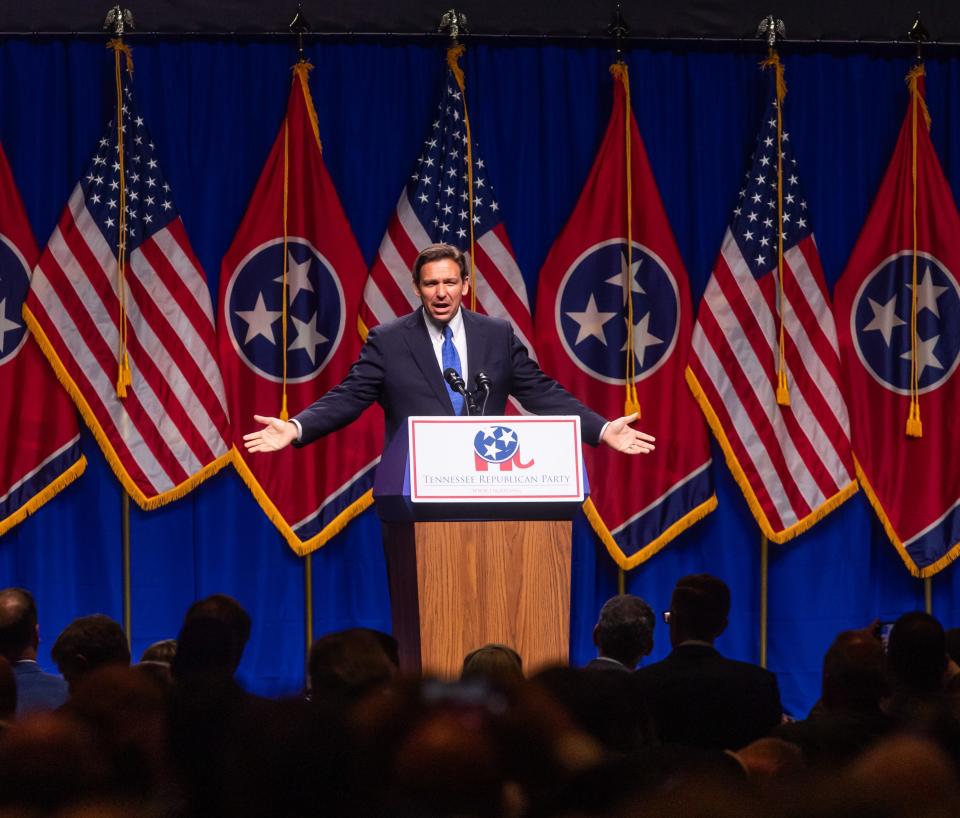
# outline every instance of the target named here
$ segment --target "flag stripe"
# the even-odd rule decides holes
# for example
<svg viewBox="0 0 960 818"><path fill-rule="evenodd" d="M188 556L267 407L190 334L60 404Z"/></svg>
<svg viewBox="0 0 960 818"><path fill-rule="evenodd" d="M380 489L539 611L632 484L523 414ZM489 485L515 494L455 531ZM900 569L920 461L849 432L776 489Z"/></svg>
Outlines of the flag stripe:
<svg viewBox="0 0 960 818"><path fill-rule="evenodd" d="M167 465L169 475L179 484L204 463L227 451L225 444L220 440L220 451L214 454L209 446L196 432L196 428L184 406L197 404L196 397L179 368L141 310L140 301L149 306L153 303L151 296L138 287L135 276L125 276L128 325L127 341L132 369L143 377L148 389L138 391L139 400L146 410L156 432L168 446L180 469ZM78 283L85 280L100 284L101 299L109 286L111 292L117 269L114 257L102 234L80 198L78 203L71 198L77 229L69 234L75 241L68 243L75 257L89 251L95 260L81 265L86 274L74 277ZM111 324L108 342L115 350L118 340L116 324ZM163 401L163 396L176 395L179 401ZM203 420L209 424L210 418L204 411ZM170 338L169 345L181 343ZM172 333L163 333L169 339ZM214 437L220 437L213 428Z"/></svg>
<svg viewBox="0 0 960 818"><path fill-rule="evenodd" d="M163 229L133 252L130 266L166 318L167 325L172 329L202 375L205 389L209 394L209 409L213 415L217 406L217 424L225 422L228 414L222 376L217 362L214 327L205 310L197 304L181 277L177 275L177 258L166 253L161 247L169 237Z"/></svg>
<svg viewBox="0 0 960 818"><path fill-rule="evenodd" d="M766 365L762 366L759 360L740 359L740 365L754 371L750 379L757 390L757 398L761 405L769 407L767 413L773 425L766 429L768 447L775 447L779 444L794 476L800 478L797 482L806 506L814 509L835 493L836 482L828 473L811 441L811 436L818 438L825 435L817 419L809 412L806 401L798 394L790 411L780 412L776 402L776 374L775 349L771 342L777 335L773 307L775 296L771 276L765 277L762 287L753 276L733 240L724 244L728 252L723 254L724 263L718 262L715 275L727 299L726 303L709 304L725 333L736 338L745 333L756 350L765 357ZM724 310L730 307L735 315L732 320L726 320ZM785 341L789 350L792 338L786 333ZM795 509L801 518L807 515L795 505ZM766 388L759 389L761 378ZM785 303L785 314L789 320L788 309ZM800 364L801 359L793 357Z"/></svg>
<svg viewBox="0 0 960 818"><path fill-rule="evenodd" d="M59 317L58 323L63 322L69 314L76 321L75 328L76 333L64 351L69 357L79 358L90 352L88 360L97 362L96 371L89 373L96 384L100 403L107 411L97 417L103 427L104 415L132 422L137 431L136 440L149 448L161 471L146 470L150 483L157 487L168 479L174 485L186 478L181 465L165 456L156 434L158 412L162 412L150 391L143 395L128 395L123 413L114 412L113 407L121 402L116 398L117 355L118 331L95 290L94 280L105 286L103 271L95 273L96 262L83 257L90 252L77 229L69 234L74 241L72 246L56 232L48 245L50 265L42 264L53 287L61 298L65 313ZM122 440L132 431L125 423L115 423L115 431ZM136 365L131 346L131 366Z"/></svg>
<svg viewBox="0 0 960 818"><path fill-rule="evenodd" d="M823 367L814 367L811 374L828 404L832 414L841 428L842 439L849 441L850 427L848 410L839 388L840 362L836 327L829 300L823 300L819 286L823 276L812 238L809 245L803 242L785 254L799 293L807 299L809 315L798 309L797 313L805 331L809 334ZM796 305L799 299L794 296L792 287L788 294L792 305ZM849 456L849 445L844 449Z"/></svg>
<svg viewBox="0 0 960 818"><path fill-rule="evenodd" d="M164 286L163 279L170 280L169 276L159 275L150 262L150 257L157 257L148 241L132 255L129 268L135 275L127 277L128 285L146 315L146 325L138 325L137 332L144 335L144 343L148 349L161 349L169 355L171 363L178 371L171 373L172 377L182 376L182 384L170 384L185 406L195 406L203 414L200 419L207 430L204 437L213 452L223 448L224 441L216 429L227 421L227 409L220 401L223 391L218 392L219 367L206 346L194 332L185 311L179 309L179 303ZM156 260L163 266L162 273L168 272L166 259L161 255ZM140 249L147 249L142 255Z"/></svg>
<svg viewBox="0 0 960 818"><path fill-rule="evenodd" d="M97 422L134 483L146 492L161 492L172 488L174 483L140 433L128 410L140 410L139 404L135 401L124 407L117 400L106 404L102 398L114 385L109 379L94 352L84 339L94 339L96 331L87 312L80 310L76 324L60 296L72 293L68 286L55 290L46 271L55 270L57 275L64 275L50 255L45 255L34 272L32 282L32 295L36 296L32 308L72 380L82 394Z"/></svg>
<svg viewBox="0 0 960 818"><path fill-rule="evenodd" d="M792 516L801 517L808 507L803 498L807 491L816 490L805 465L786 434L781 416L774 408L776 404L770 379L760 365L750 345L742 342L733 331L738 323L734 312L718 286L712 293L709 287L704 300L709 298L708 308L701 317L701 324L716 356L716 362L722 367L719 372L706 367L712 379L727 400L733 400L733 392L736 396L732 408L740 410L736 416L744 415L738 432L744 441L754 436L766 451L772 470L783 485ZM720 389L721 372L727 379L730 390ZM778 505L778 513L784 520L788 518L783 506Z"/></svg>
<svg viewBox="0 0 960 818"><path fill-rule="evenodd" d="M699 319L692 338L692 350L696 356L690 364L704 392L711 409L717 417L732 450L732 454L744 473L770 525L776 530L785 529L794 519L791 505L780 489L781 482L766 447L757 435L752 423L738 397L724 367L721 363L703 329Z"/></svg>

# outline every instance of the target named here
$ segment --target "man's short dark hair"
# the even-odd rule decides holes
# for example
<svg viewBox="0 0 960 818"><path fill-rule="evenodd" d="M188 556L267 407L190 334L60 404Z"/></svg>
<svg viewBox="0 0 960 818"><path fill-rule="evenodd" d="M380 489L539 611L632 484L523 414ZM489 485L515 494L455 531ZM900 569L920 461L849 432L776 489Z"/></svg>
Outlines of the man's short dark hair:
<svg viewBox="0 0 960 818"><path fill-rule="evenodd" d="M95 614L77 618L63 630L52 647L51 655L63 675L71 685L78 678L97 668L112 664L129 665L131 657L126 636L120 624L104 614Z"/></svg>
<svg viewBox="0 0 960 818"><path fill-rule="evenodd" d="M192 604L185 616L185 621L196 618L210 618L218 620L230 627L233 632L241 652L249 639L251 628L251 619L249 615L236 599L226 594L213 594Z"/></svg>
<svg viewBox="0 0 960 818"><path fill-rule="evenodd" d="M714 576L704 573L684 576L676 583L671 600L671 625L684 633L689 638L711 641L720 635L726 628L730 605L730 591L725 582Z"/></svg>
<svg viewBox="0 0 960 818"><path fill-rule="evenodd" d="M888 665L895 682L912 690L930 692L938 690L942 682L942 677L947 664L947 656L944 630L940 622L932 616L923 612L911 612L903 615L896 621L890 633L887 651Z"/></svg>
<svg viewBox="0 0 960 818"><path fill-rule="evenodd" d="M364 628L354 628L325 635L314 642L309 653L308 666L312 694L321 701L331 697L353 700L389 681L396 674L396 668L377 632Z"/></svg>
<svg viewBox="0 0 960 818"><path fill-rule="evenodd" d="M851 710L870 713L878 712L881 700L887 693L886 676L882 644L875 638L861 629L840 632L826 653L823 660L821 701L826 708Z"/></svg>
<svg viewBox="0 0 960 818"><path fill-rule="evenodd" d="M229 645L220 646L217 651L228 649L231 654L231 661L234 670L239 666L246 643L249 639L251 628L251 619L249 615L236 599L226 594L214 594L194 603L187 611L184 621L184 628L194 620L214 620L222 624L229 631L228 638ZM206 638L211 637L211 631Z"/></svg>
<svg viewBox="0 0 960 818"><path fill-rule="evenodd" d="M655 617L653 610L642 598L626 594L612 597L601 608L595 630L595 641L602 655L616 660L630 667L634 666L640 658L650 653L652 648Z"/></svg>
<svg viewBox="0 0 960 818"><path fill-rule="evenodd" d="M428 246L421 250L414 263L412 273L414 281L419 284L422 268L428 263L448 259L453 260L459 266L461 281L467 278L466 258L463 252L453 245L442 243L436 243Z"/></svg>
<svg viewBox="0 0 960 818"><path fill-rule="evenodd" d="M36 604L30 592L21 588L7 588L0 591L0 654L12 662L17 661L24 650L32 646L38 620Z"/></svg>

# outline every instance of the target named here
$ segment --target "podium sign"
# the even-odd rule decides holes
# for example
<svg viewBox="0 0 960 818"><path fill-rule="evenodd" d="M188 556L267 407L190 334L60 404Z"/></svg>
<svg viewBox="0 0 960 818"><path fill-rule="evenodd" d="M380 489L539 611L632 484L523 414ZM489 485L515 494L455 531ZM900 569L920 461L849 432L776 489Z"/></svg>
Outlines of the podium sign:
<svg viewBox="0 0 960 818"><path fill-rule="evenodd" d="M580 436L580 418L575 416L530 417L518 416L451 417L419 416L410 418L408 424L410 465L409 482L410 501L414 503L582 503L585 494Z"/></svg>

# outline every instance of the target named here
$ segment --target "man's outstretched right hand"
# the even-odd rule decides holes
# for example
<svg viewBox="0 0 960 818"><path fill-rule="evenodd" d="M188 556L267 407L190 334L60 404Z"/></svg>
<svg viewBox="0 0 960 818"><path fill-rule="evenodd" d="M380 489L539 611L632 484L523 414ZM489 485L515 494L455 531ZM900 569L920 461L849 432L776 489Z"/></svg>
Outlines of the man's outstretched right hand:
<svg viewBox="0 0 960 818"><path fill-rule="evenodd" d="M274 417L254 415L254 421L265 425L262 429L243 435L245 449L249 452L270 452L282 450L298 438L298 429L294 423Z"/></svg>

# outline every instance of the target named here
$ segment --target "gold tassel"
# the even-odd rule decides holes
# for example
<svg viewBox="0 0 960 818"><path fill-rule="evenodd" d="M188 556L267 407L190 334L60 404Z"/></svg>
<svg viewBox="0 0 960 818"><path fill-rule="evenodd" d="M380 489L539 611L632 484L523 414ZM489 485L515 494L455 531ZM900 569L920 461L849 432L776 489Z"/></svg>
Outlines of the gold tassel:
<svg viewBox="0 0 960 818"><path fill-rule="evenodd" d="M778 269L778 314L779 328L777 364L778 374L778 382L776 390L776 401L779 406L786 407L790 406L790 398L786 372L785 347L785 331L783 313L784 289L783 256L783 205L782 182L782 106L787 91L784 68L776 51L771 48L767 59L761 63L761 68L773 67L775 72L775 84L777 103L777 161Z"/></svg>
<svg viewBox="0 0 960 818"><path fill-rule="evenodd" d="M465 74L459 64L459 60L465 50L465 46L458 44L448 48L446 56L447 65L453 74L459 90L462 96L464 115L464 125L466 136L466 150L467 184L469 231L469 248L470 270L469 276L470 288L470 309L475 311L477 307L477 295L475 257L474 206L474 188L472 147L473 143L469 116L466 99L465 82Z"/></svg>
<svg viewBox="0 0 960 818"><path fill-rule="evenodd" d="M625 97L625 112L624 141L625 163L626 225L626 266L623 283L627 316L627 336L625 366L625 396L624 409L625 415L636 414L639 420L641 410L636 385L636 366L634 346L634 334L632 294L633 290L632 272L633 268L632 259L632 166L631 123L632 109L628 69L622 61L610 66L610 74L623 85Z"/></svg>
<svg viewBox="0 0 960 818"><path fill-rule="evenodd" d="M917 167L918 145L918 110L922 111L927 128L931 127L931 119L924 99L920 92L919 81L925 74L924 66L920 64L910 70L906 78L911 97L912 177L912 228L913 234L912 267L911 328L911 373L910 406L905 429L906 436L910 438L922 438L923 434L920 416L919 395L919 367L917 359L918 277L918 242L917 238L918 204L918 174Z"/></svg>
<svg viewBox="0 0 960 818"><path fill-rule="evenodd" d="M119 170L118 215L118 243L117 254L118 276L117 284L118 300L118 368L116 386L116 393L119 399L125 399L132 381L127 342L128 318L126 303L125 273L126 269L126 212L125 159L122 116L123 112L121 54L125 57L127 74L132 75L133 69L131 49L118 38L108 42L107 47L114 51L115 59L116 121Z"/></svg>
<svg viewBox="0 0 960 818"><path fill-rule="evenodd" d="M776 392L776 399L779 406L790 406L790 398L787 380L786 373L781 367L778 377L778 384Z"/></svg>

